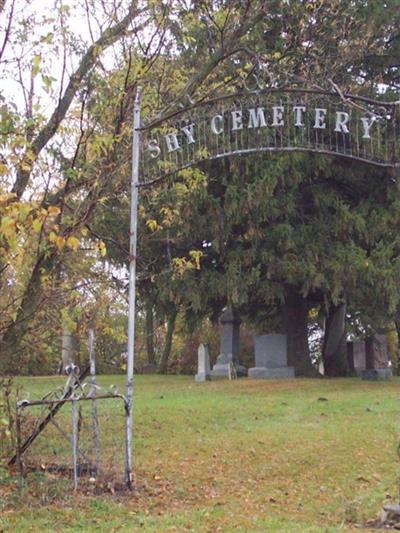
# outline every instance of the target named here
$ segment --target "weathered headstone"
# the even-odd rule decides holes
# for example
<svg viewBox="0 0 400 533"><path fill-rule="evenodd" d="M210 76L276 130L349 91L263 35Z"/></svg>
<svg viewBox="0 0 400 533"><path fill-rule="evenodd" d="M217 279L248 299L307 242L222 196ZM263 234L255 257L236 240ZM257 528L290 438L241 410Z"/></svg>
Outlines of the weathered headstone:
<svg viewBox="0 0 400 533"><path fill-rule="evenodd" d="M355 341L347 343L347 354L350 369L363 379L368 380L386 380L392 376L392 371L390 367L387 345L387 340L385 335L376 335L367 338L365 341Z"/></svg>
<svg viewBox="0 0 400 533"><path fill-rule="evenodd" d="M376 381L389 379L392 375L392 371L389 365L389 359L387 345L387 340L385 335L376 335L367 338L365 342L366 368L361 374L362 379Z"/></svg>
<svg viewBox="0 0 400 533"><path fill-rule="evenodd" d="M241 319L235 314L231 308L227 308L221 316L220 321L222 325L220 344L220 353L211 373L211 378L225 377L229 378L230 372L230 364L232 363L234 366L238 377L243 376L247 376L247 369L239 364L239 358L240 344L239 340Z"/></svg>
<svg viewBox="0 0 400 533"><path fill-rule="evenodd" d="M349 367L350 371L360 376L363 371L366 370L366 362L365 341L348 341L347 344L347 355Z"/></svg>
<svg viewBox="0 0 400 533"><path fill-rule="evenodd" d="M200 344L198 350L198 371L195 377L195 382L202 382L210 380L210 360L209 349L208 344Z"/></svg>
<svg viewBox="0 0 400 533"><path fill-rule="evenodd" d="M248 370L249 377L259 379L264 379L271 378L275 379L286 378L295 378L294 367L287 367L287 339L286 335L280 334L266 334L255 337L255 367Z"/></svg>

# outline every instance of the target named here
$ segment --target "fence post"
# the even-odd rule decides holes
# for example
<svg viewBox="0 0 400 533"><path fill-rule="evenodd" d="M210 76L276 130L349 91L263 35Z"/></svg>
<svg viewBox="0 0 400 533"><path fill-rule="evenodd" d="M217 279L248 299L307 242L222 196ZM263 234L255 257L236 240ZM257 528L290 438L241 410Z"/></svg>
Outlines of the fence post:
<svg viewBox="0 0 400 533"><path fill-rule="evenodd" d="M138 199L139 165L140 131L140 97L141 91L138 86L134 103L132 150L131 200L130 225L129 269L129 298L128 321L128 346L127 369L127 391L126 444L126 482L128 487L132 489L132 464L133 412L133 394L134 360L135 321L136 285L136 260L137 238L137 221Z"/></svg>

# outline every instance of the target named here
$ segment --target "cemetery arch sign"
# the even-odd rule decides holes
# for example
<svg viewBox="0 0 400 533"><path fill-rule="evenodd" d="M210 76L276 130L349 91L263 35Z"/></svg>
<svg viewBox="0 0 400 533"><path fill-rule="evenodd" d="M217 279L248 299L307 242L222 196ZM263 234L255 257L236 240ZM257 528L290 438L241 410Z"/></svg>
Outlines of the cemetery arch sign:
<svg viewBox="0 0 400 533"><path fill-rule="evenodd" d="M313 89L292 88L269 88L231 94L200 102L151 121L141 124L140 111L140 89L137 90L134 107L132 159L129 270L128 352L127 362L126 427L126 479L128 486L132 487L132 428L135 319L135 299L138 193L140 186L150 185L166 177L204 161L237 155L267 152L310 152L336 156L385 168L399 169L400 111L400 102L379 102L365 97Z"/></svg>
<svg viewBox="0 0 400 533"><path fill-rule="evenodd" d="M140 128L140 183L148 184L205 160L210 160L236 155L260 152L311 152L342 157L383 167L396 167L399 146L400 124L399 103L380 102L363 97L313 89L286 88L282 89L266 89L255 92L244 92L223 96L190 106L160 119L151 121Z"/></svg>

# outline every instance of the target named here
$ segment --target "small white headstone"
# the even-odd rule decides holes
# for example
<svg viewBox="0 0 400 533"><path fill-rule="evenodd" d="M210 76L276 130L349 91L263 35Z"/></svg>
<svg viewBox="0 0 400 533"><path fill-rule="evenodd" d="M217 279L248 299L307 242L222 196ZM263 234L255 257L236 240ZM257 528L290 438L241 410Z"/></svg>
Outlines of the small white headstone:
<svg viewBox="0 0 400 533"><path fill-rule="evenodd" d="M203 382L210 379L210 360L209 349L208 344L203 344L203 343L199 345L198 352L198 372L195 376L195 382Z"/></svg>

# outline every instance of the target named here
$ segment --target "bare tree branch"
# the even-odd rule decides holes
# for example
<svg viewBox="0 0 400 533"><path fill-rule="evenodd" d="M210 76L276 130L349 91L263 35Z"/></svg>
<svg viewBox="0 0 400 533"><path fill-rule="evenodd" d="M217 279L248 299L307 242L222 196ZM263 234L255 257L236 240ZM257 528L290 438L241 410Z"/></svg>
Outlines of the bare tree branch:
<svg viewBox="0 0 400 533"><path fill-rule="evenodd" d="M217 48L206 63L200 68L196 72L188 81L185 86L178 94L173 103L164 108L157 117L156 122L158 122L160 117L164 117L175 110L180 102L193 95L194 93L221 62L236 53L243 37L251 27L255 25L262 15L262 10L255 9L250 17L248 13L248 4L247 2L245 12L237 26L236 30L232 32L230 36L226 38L224 43Z"/></svg>
<svg viewBox="0 0 400 533"><path fill-rule="evenodd" d="M0 61L4 53L7 43L9 39L13 17L15 6L15 0L13 0L11 6L9 15L8 22L3 41L3 43L0 50ZM2 12L5 6L5 1L7 0L0 0L0 13Z"/></svg>
<svg viewBox="0 0 400 533"><path fill-rule="evenodd" d="M71 77L69 82L57 106L52 115L46 124L39 132L33 140L30 147L29 154L20 164L17 172L17 176L12 191L19 199L24 192L28 183L33 166L37 159L41 151L55 134L61 122L64 118L83 80L94 66L103 51L118 40L126 31L132 20L142 12L141 10L136 8L136 4L132 2L127 15L118 23L104 31L97 41L90 46L82 58L80 63L77 69Z"/></svg>

